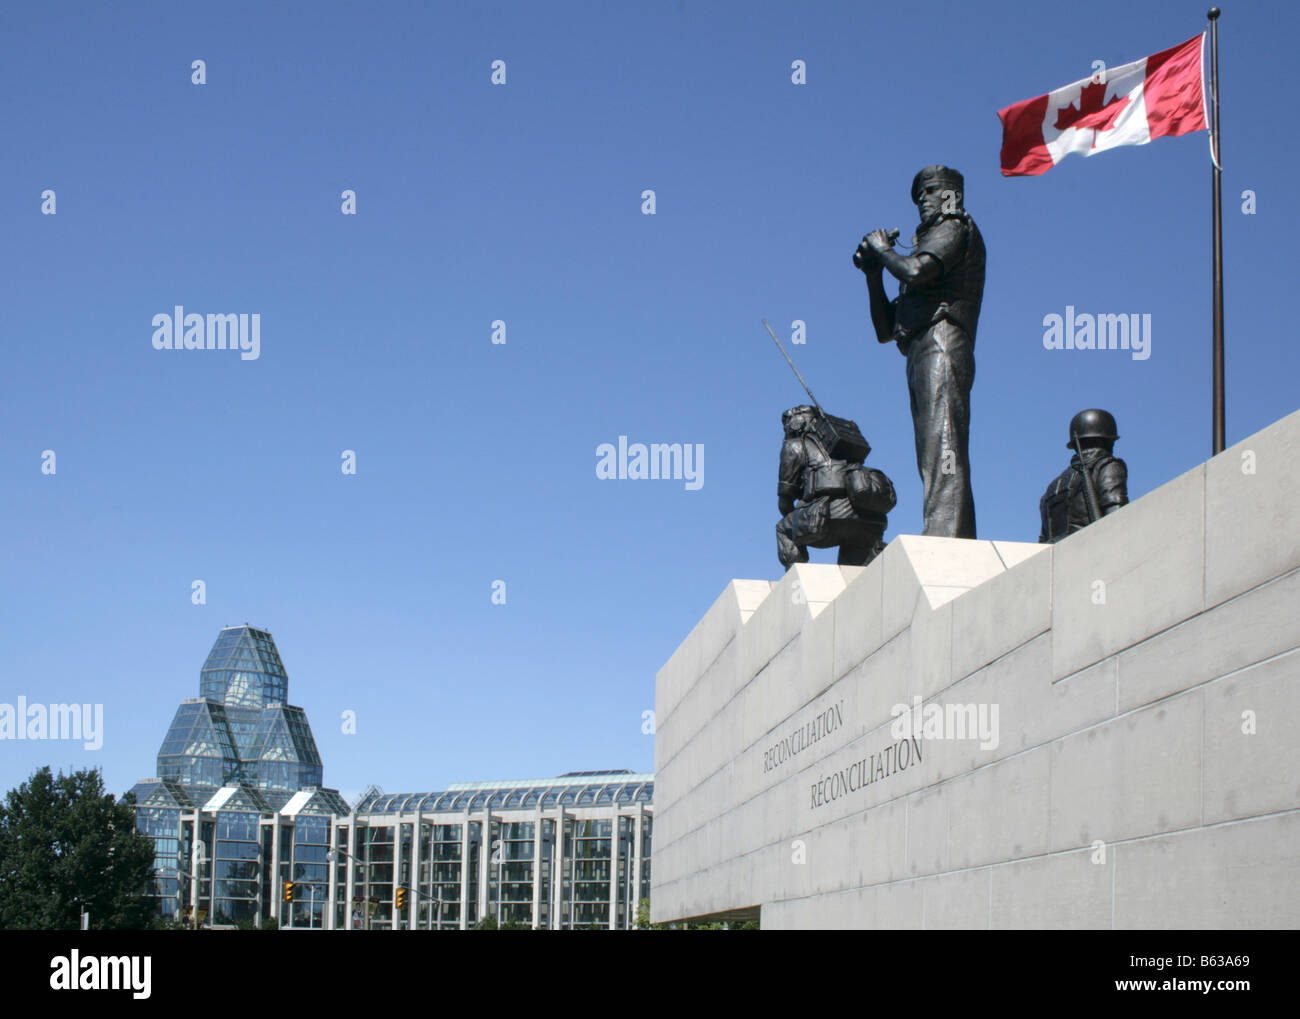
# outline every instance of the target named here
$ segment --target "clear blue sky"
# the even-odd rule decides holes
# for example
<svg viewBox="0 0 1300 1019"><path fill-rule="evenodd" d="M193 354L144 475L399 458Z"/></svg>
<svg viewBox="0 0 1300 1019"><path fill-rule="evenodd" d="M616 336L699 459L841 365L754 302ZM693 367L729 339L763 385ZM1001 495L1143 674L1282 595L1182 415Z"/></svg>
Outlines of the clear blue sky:
<svg viewBox="0 0 1300 1019"><path fill-rule="evenodd" d="M920 501L902 357L870 336L865 286L849 257L869 228L916 225L907 186L918 167L939 161L960 168L990 256L976 355L971 452L980 537L1036 541L1041 489L1064 465L1068 416L1097 404L1117 414L1135 499L1207 458L1210 450L1210 167L1203 133L1066 161L1041 178L1000 177L998 108L1186 40L1204 29L1206 3L677 3L11 5L0 20L6 158L0 162L4 363L1 375L0 701L104 703L105 745L0 742L0 789L18 784L39 766L101 766L115 791L148 774L178 701L198 694L198 671L221 626L247 621L272 631L321 748L327 784L351 795L373 781L390 792L610 766L651 770L654 741L640 731L658 670L731 578L775 578L776 473L781 411L804 396L758 322L807 322L807 344L789 348L826 408L859 421L900 495L888 535L920 532ZM1221 24L1229 443L1296 410L1294 183L1295 4L1225 2ZM261 356L153 350L151 318L180 304L192 312L261 314ZM620 437L704 445L704 485L596 478L596 446ZM1043 349L1043 316L1078 311L1152 315L1152 357ZM342 190L356 190L358 215L340 214ZM342 450L357 451L357 475L340 473ZM1257 190L1257 215L1241 214L1243 189ZM57 192L57 215L40 215L43 190ZM207 583L207 605L190 604L192 580ZM656 190L657 215L641 215L644 188ZM794 59L807 61L807 85L790 83ZM57 475L40 473L44 449L57 452ZM207 84L190 84L194 59L206 60ZM507 343L491 344L490 323L505 320ZM506 61L507 84L490 84L495 59ZM506 581L506 605L491 604L493 580ZM357 734L340 732L345 710L357 712Z"/></svg>

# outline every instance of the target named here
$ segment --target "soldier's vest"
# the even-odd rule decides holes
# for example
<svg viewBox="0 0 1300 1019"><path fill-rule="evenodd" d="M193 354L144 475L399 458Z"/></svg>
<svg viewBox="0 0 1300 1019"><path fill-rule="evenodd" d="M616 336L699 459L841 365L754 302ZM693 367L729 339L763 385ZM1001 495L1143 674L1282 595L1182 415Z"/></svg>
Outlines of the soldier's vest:
<svg viewBox="0 0 1300 1019"><path fill-rule="evenodd" d="M807 502L823 496L840 497L846 495L845 462L832 459L822 440L810 429L804 435L804 445L806 461L803 477L803 500Z"/></svg>
<svg viewBox="0 0 1300 1019"><path fill-rule="evenodd" d="M1043 529L1048 541L1053 543L1086 526L1090 521L1087 502L1087 495L1081 470L1071 465L1050 484L1040 503ZM1101 470L1117 458L1107 454L1103 454L1083 467L1089 471L1095 487L1099 487L1098 480Z"/></svg>
<svg viewBox="0 0 1300 1019"><path fill-rule="evenodd" d="M951 320L967 332L973 342L984 289L986 266L986 250L979 230L968 216L954 217L950 215L944 219L958 218L966 230L966 242L963 255L954 265L944 264L944 275L931 283L918 286L900 285L893 338L904 342L945 318ZM924 233L917 238L917 251L925 247L925 237Z"/></svg>

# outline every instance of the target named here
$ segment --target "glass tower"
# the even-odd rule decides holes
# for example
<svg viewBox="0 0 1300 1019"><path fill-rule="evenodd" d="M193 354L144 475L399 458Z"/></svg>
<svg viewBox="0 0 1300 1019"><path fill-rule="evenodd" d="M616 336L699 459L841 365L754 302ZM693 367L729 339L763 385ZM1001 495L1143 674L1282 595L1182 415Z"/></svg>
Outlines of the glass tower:
<svg viewBox="0 0 1300 1019"><path fill-rule="evenodd" d="M327 832L332 816L350 811L336 791L321 788L324 769L304 710L287 704L288 677L271 633L246 624L222 629L200 672L200 697L181 702L158 752L156 776L135 784L137 827L155 841L155 870L150 891L162 915L220 927L276 916L275 904L284 882L295 878L320 884ZM323 921L324 896L312 907L313 893L305 909L306 923Z"/></svg>
<svg viewBox="0 0 1300 1019"><path fill-rule="evenodd" d="M222 786L237 785L257 790L274 811L280 809L297 790L321 786L324 769L303 709L287 705L288 678L271 634L247 625L222 629L200 673L200 698L185 701L179 706L157 757L157 778L197 792L196 799L212 795Z"/></svg>

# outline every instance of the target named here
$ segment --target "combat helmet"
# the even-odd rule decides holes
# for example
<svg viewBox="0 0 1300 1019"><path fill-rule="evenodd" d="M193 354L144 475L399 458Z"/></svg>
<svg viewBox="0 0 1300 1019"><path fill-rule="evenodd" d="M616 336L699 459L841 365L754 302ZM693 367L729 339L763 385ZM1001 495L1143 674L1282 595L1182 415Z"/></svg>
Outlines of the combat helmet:
<svg viewBox="0 0 1300 1019"><path fill-rule="evenodd" d="M1115 418L1107 411L1100 409L1088 409L1080 412L1073 417L1070 423L1070 437L1066 448L1074 448L1074 436L1077 436L1081 443L1088 439L1098 439L1112 441L1119 439Z"/></svg>

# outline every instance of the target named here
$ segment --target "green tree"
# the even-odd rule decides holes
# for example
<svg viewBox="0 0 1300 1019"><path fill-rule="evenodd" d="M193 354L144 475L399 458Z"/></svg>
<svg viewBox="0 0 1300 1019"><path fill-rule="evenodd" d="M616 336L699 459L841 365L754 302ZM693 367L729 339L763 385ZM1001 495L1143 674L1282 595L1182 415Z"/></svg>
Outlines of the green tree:
<svg viewBox="0 0 1300 1019"><path fill-rule="evenodd" d="M154 864L153 842L137 831L130 796L118 801L104 790L101 771L88 769L54 777L46 766L19 787L8 792L0 811L0 929L78 929L81 909L89 910L93 929L143 929L153 920L153 905L143 894Z"/></svg>

